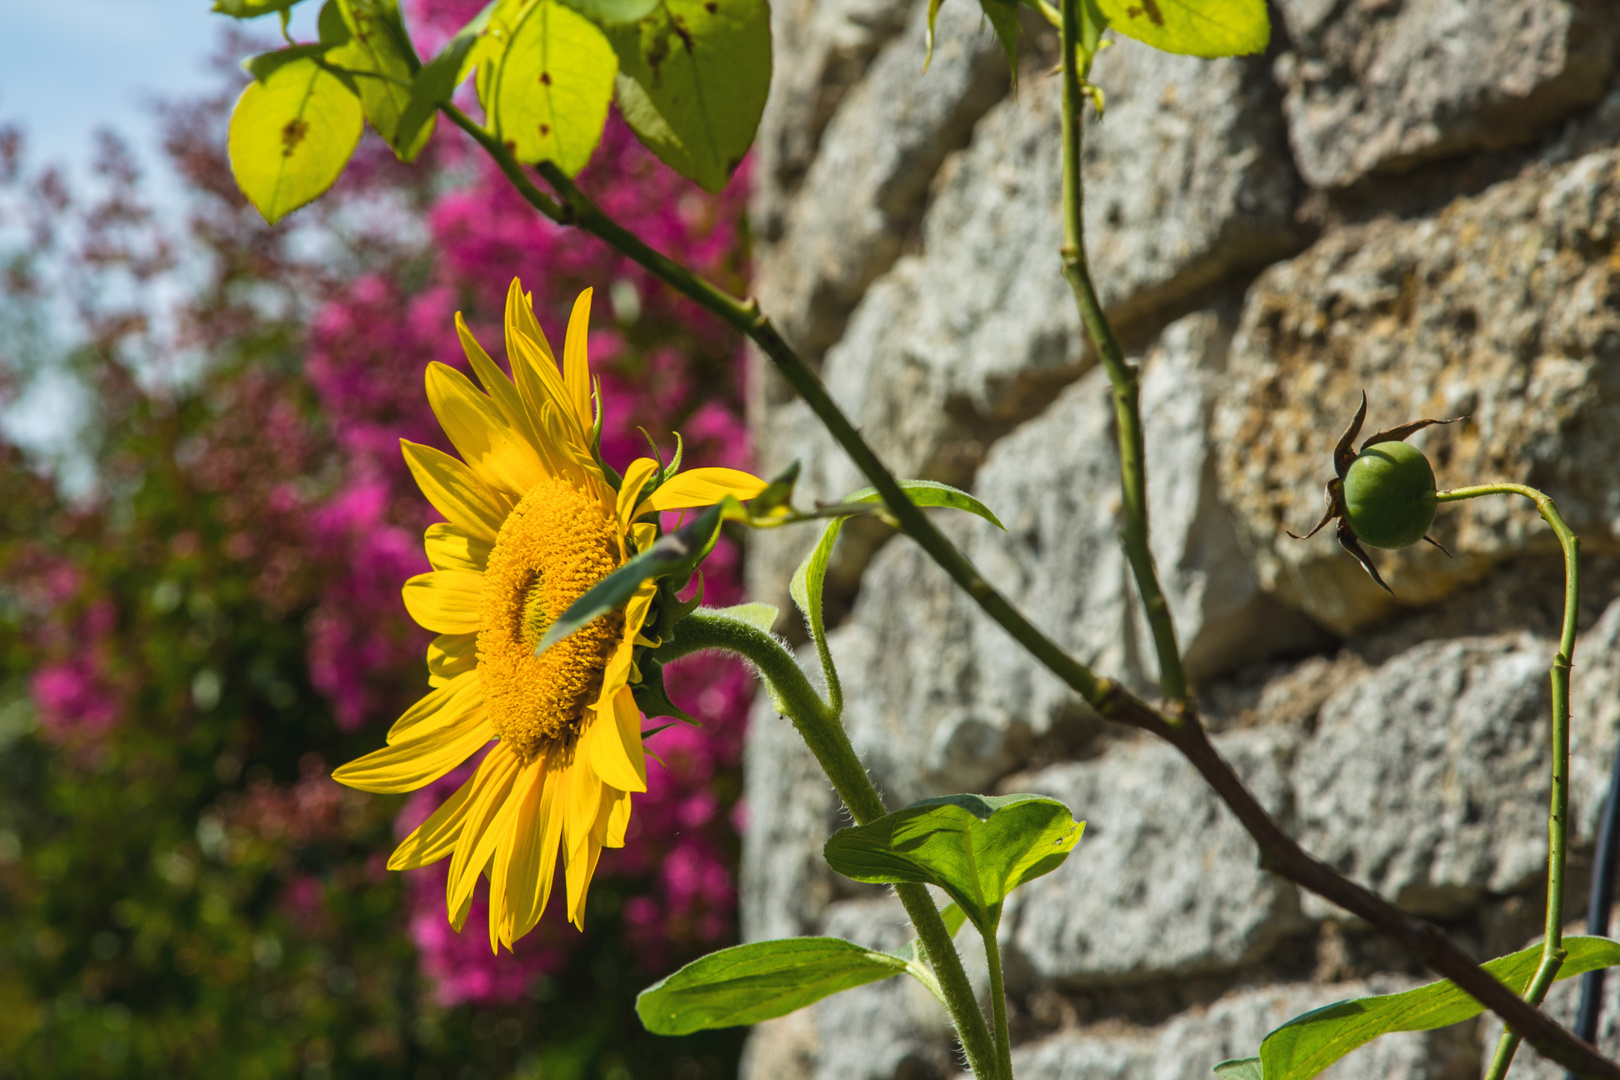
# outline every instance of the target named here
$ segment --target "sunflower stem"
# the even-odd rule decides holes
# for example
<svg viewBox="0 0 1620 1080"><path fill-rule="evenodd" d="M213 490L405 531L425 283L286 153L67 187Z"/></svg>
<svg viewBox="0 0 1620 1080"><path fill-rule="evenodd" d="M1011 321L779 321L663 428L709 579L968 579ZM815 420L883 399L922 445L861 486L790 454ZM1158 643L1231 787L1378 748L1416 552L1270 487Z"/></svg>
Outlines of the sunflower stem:
<svg viewBox="0 0 1620 1080"><path fill-rule="evenodd" d="M857 824L866 824L889 811L860 762L834 710L819 695L792 654L773 635L733 619L709 617L701 609L676 623L673 637L654 654L662 665L697 652L720 651L735 654L750 662L769 685L775 705L790 720L817 759ZM922 885L900 884L894 887L914 926L935 972L972 1072L983 1080L1000 1077L990 1033L958 954L933 899Z"/></svg>
<svg viewBox="0 0 1620 1080"><path fill-rule="evenodd" d="M1569 740L1569 682L1576 639L1579 592L1579 539L1560 515L1552 499L1539 490L1520 484L1503 482L1452 489L1436 493L1439 503L1499 494L1521 495L1532 500L1559 540L1565 563L1565 600L1559 649L1549 670L1552 698L1552 779L1549 815L1549 848L1545 931L1541 961L1523 997L1528 1005L1540 1006L1567 954L1562 945L1563 903L1567 836ZM1506 1077L1523 1035L1511 1027L1505 1027L1496 1048L1485 1080L1501 1080Z"/></svg>
<svg viewBox="0 0 1620 1080"><path fill-rule="evenodd" d="M1062 127L1062 175L1064 239L1061 251L1063 272L1071 287L1082 320L1094 344L1112 385L1115 406L1123 516L1120 542L1127 556L1155 643L1161 692L1171 720L1196 719L1169 606L1160 585L1149 541L1145 446L1141 417L1139 370L1126 360L1092 283L1084 245L1082 158L1084 102L1083 82L1089 74L1090 56L1082 47L1081 0L1060 0L1061 36L1063 44Z"/></svg>
<svg viewBox="0 0 1620 1080"><path fill-rule="evenodd" d="M566 209L537 189L505 147L448 102L440 109L490 154L521 196L549 219L591 233L753 341L800 396L877 491L902 530L992 619L1031 655L1106 718L1154 734L1178 748L1257 843L1263 866L1359 917L1522 1032L1540 1053L1585 1077L1620 1080L1620 1067L1537 1009L1527 1005L1480 966L1437 927L1407 913L1308 854L1274 821L1210 742L1201 724L1184 724L1174 710L1156 709L1111 679L1100 678L1049 638L980 575L976 568L906 495L892 474L830 396L811 366L786 343L755 301L734 298L653 249L610 219L556 169L540 168L567 203ZM927 947L934 947L933 930L923 925L904 885L897 889ZM925 892L918 904L933 907Z"/></svg>

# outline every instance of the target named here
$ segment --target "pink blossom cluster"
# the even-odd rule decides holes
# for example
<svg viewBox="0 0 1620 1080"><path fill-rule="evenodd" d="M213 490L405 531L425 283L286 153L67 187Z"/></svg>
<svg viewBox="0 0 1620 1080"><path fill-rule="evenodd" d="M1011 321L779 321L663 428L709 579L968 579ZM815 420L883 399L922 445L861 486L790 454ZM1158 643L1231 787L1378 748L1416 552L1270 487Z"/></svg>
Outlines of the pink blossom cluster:
<svg viewBox="0 0 1620 1080"><path fill-rule="evenodd" d="M40 723L48 737L57 742L73 744L106 731L123 715L123 696L110 671L108 652L117 622L117 610L109 600L102 599L90 604L82 613L64 618L61 609L52 612L46 623L48 636L61 638L60 658L38 666L31 675L30 690ZM51 591L60 594L56 603L64 603L77 587L77 574L64 565L55 576Z"/></svg>
<svg viewBox="0 0 1620 1080"><path fill-rule="evenodd" d="M540 323L558 347L576 294L595 287L590 353L604 397L603 457L619 468L648 451L646 435L679 429L685 440L685 463L746 466L747 443L740 396L741 357L735 342L711 319L592 237L555 226L521 200L494 166L466 150L458 133L439 130L439 160L463 163L471 181L439 196L427 216L437 260L433 282L413 293L386 277L364 277L325 304L311 330L307 371L345 461L346 477L334 496L308 516L312 538L340 565L311 621L311 674L347 730L387 722L407 696L424 691L422 653L428 636L408 623L398 591L404 578L427 568L420 549L421 528L435 519L400 462L397 440L404 437L449 449L426 404L421 375L431 359L465 368L451 320L458 307L492 356L501 354L504 295L514 276L532 293ZM649 792L637 798L625 849L603 853L597 880L620 879L632 893L622 909L626 931L652 967L726 939L733 927L735 834L730 808L751 684L741 664L697 657L666 672L669 694L703 726L676 725L648 741L664 763L650 767ZM613 216L658 249L714 278L736 281L745 177L717 196L704 193L657 162L615 115L579 184ZM460 936L446 925L443 865L410 873L410 931L441 1003L494 1003L516 999L535 976L558 970L579 938L554 908L514 953L490 954L480 896ZM446 0L423 0L410 8L413 29L425 44L445 39L479 5ZM723 542L703 568L708 603L733 603L740 597L740 565L735 547ZM398 824L411 829L454 788L459 772L413 797ZM659 451L667 456L674 444L666 434Z"/></svg>

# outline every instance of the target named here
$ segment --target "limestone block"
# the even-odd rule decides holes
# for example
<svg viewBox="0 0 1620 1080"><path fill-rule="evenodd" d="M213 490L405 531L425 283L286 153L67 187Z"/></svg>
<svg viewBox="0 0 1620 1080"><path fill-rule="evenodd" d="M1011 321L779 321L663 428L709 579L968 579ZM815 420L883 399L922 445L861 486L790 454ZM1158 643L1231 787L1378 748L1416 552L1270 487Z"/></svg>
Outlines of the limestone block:
<svg viewBox="0 0 1620 1080"><path fill-rule="evenodd" d="M1556 119L1599 98L1612 65L1617 22L1612 6L1568 0L1411 0L1405 3L1334 3L1329 0L1284 0L1279 4L1293 48L1276 65L1278 81L1284 86L1290 137L1301 173L1313 187L1344 187L1374 172L1399 170L1427 160L1470 151L1499 149L1534 140Z"/></svg>
<svg viewBox="0 0 1620 1080"><path fill-rule="evenodd" d="M1620 156L1611 151L1532 171L1419 221L1385 221L1331 231L1304 254L1266 270L1251 288L1233 346L1216 419L1222 496L1241 526L1262 586L1342 634L1366 625L1392 610L1390 600L1325 533L1306 543L1288 538L1283 530L1304 531L1319 517L1334 444L1365 389L1370 401L1367 433L1421 416L1472 415L1463 425L1421 433L1413 441L1430 452L1441 487L1505 478L1547 489L1590 550L1613 550L1620 516L1620 415L1620 262L1612 258L1620 232ZM1553 538L1525 500L1480 499L1441 509L1432 533L1456 554L1455 560L1427 546L1373 555L1402 604L1426 604L1486 572L1498 559L1530 549L1551 549Z"/></svg>
<svg viewBox="0 0 1620 1080"><path fill-rule="evenodd" d="M1022 1080L1085 1080L1106 1077L1110 1080L1208 1080L1212 1066L1225 1059L1254 1056L1262 1038L1278 1025L1306 1011L1348 998L1407 990L1413 981L1398 977L1384 976L1364 981L1328 985L1288 984L1236 991L1201 1010L1185 1013L1158 1028L1135 1033L1103 1032L1064 1032L1013 1051L1014 1073ZM1458 1075L1458 1064L1466 1065L1471 1048L1456 1030L1392 1035L1363 1046L1320 1075L1328 1080L1437 1080Z"/></svg>
<svg viewBox="0 0 1620 1080"><path fill-rule="evenodd" d="M1412 648L1331 696L1320 708L1315 733L1302 745L1293 772L1298 840L1309 851L1347 875L1412 910L1441 917L1467 908L1485 892L1507 892L1526 886L1544 874L1546 854L1546 807L1549 776L1547 673L1554 644L1525 634L1424 643ZM1333 909L1314 897L1306 902L1307 913L1322 914Z"/></svg>
<svg viewBox="0 0 1620 1080"><path fill-rule="evenodd" d="M827 124L845 93L863 74L875 53L905 29L911 5L880 0L779 0L771 5L773 56L771 88L755 142L751 220L758 234L767 241L779 238L788 199L802 180Z"/></svg>
<svg viewBox="0 0 1620 1080"><path fill-rule="evenodd" d="M862 80L850 90L827 125L815 157L786 212L781 238L764 252L755 286L760 299L790 342L814 358L841 334L845 317L872 280L890 266L898 254L905 229L920 217L930 181L944 158L964 142L974 123L1001 97L1009 79L1005 58L978 10L967 4L944 5L939 11L933 60L924 74L927 4L916 4L904 31L879 53Z"/></svg>
<svg viewBox="0 0 1620 1080"><path fill-rule="evenodd" d="M1262 958L1281 936L1303 927L1294 887L1258 868L1253 841L1173 747L1143 739L1119 744L1095 760L1058 765L1014 780L1018 788L1056 797L1087 825L1080 844L1059 869L1019 889L1010 902L1002 933L1038 978L1071 986L1192 974L1236 967ZM1258 729L1217 737L1217 745L1270 814L1285 815L1289 803L1285 764L1295 736L1283 729Z"/></svg>
<svg viewBox="0 0 1620 1080"><path fill-rule="evenodd" d="M757 941L816 933L823 909L831 902L837 887L835 876L820 855L825 839L838 827L841 808L829 782L791 723L774 712L765 693L759 694L752 708L744 754L746 809L739 888L739 911L743 940Z"/></svg>

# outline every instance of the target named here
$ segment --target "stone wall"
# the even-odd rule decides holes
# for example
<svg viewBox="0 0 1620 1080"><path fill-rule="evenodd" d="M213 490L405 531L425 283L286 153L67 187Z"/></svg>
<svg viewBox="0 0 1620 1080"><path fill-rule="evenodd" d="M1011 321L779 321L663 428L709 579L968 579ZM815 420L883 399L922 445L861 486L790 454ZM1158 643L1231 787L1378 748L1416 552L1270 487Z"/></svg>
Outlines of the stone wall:
<svg viewBox="0 0 1620 1080"><path fill-rule="evenodd" d="M1332 446L1365 388L1374 429L1419 416L1472 416L1419 437L1445 485L1504 477L1545 487L1584 537L1588 573L1575 680L1575 920L1594 818L1620 731L1620 200L1620 7L1607 0L1281 0L1269 56L1202 62L1120 42L1097 60L1109 111L1086 134L1087 230L1094 275L1143 373L1154 552L1215 739L1260 799L1306 847L1399 904L1438 920L1482 957L1536 938L1545 847L1547 670L1561 602L1558 553L1532 510L1495 499L1443 509L1434 530L1455 557L1426 548L1376 556L1397 597L1391 602L1327 536L1288 540L1317 517ZM758 146L759 299L896 471L968 486L1001 516L1007 532L960 514L940 521L989 577L1061 643L1102 672L1151 688L1154 658L1121 554L1111 405L1061 277L1055 40L1032 19L1015 93L998 48L970 0L944 3L931 67L923 73L925 3L778 0L776 83ZM1339 998L1412 986L1423 973L1340 911L1259 869L1247 834L1170 749L1102 722L990 623L910 544L858 526L840 544L829 588L851 736L892 804L959 790L1049 792L1089 823L1075 855L1012 902L1003 923L1020 1078L1201 1078L1291 1015ZM892 898L832 875L818 855L840 809L802 744L762 700L748 742L743 918L748 939L826 932L888 947L907 935ZM752 1080L925 1080L958 1070L943 1014L919 988L892 979L755 1029L744 1066ZM799 402L762 366L753 409L762 470L803 462L802 500L835 499L864 483ZM1377 1042L1329 1075L1439 1079L1477 1075L1492 1028L1484 1022ZM812 533L761 536L750 558L754 592L785 605L787 579ZM1613 1002L1607 1046L1620 1052Z"/></svg>

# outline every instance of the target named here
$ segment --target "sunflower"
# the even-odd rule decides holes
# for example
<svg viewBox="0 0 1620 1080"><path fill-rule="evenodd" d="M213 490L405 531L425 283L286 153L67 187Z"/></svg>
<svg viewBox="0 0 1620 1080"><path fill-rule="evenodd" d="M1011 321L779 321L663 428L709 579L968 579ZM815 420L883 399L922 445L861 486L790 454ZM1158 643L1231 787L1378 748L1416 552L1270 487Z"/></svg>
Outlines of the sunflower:
<svg viewBox="0 0 1620 1080"><path fill-rule="evenodd" d="M536 925L550 897L560 852L566 872L568 917L582 929L587 889L602 848L623 846L632 794L647 790L641 719L631 688L639 682L636 649L657 644L642 634L657 594L656 581L645 581L623 608L597 619L537 656L535 650L550 624L587 590L657 538L657 512L710 505L729 495L752 499L766 483L741 471L706 467L670 476L650 457L633 461L617 484L598 456L600 388L592 386L586 348L591 292L584 292L573 307L560 368L517 280L508 293L505 326L511 380L485 353L457 314L456 331L485 394L449 365L430 363L425 377L429 402L461 459L402 439L404 457L425 496L447 521L429 526L424 542L432 571L406 581L402 594L410 616L437 636L426 653L431 692L406 711L386 735L387 746L339 768L334 778L360 790L399 794L428 785L489 746L472 777L399 845L387 864L394 870L412 869L450 856L446 913L460 931L480 875L490 878L489 931L492 949L508 946Z"/></svg>

